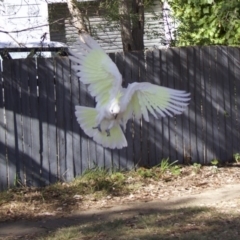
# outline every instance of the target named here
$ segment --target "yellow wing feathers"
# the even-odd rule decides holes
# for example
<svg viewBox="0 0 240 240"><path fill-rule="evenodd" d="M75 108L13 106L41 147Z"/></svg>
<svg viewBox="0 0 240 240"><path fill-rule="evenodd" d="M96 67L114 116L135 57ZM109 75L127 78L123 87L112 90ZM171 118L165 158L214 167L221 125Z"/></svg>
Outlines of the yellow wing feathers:
<svg viewBox="0 0 240 240"><path fill-rule="evenodd" d="M133 117L137 120L143 118L149 122L149 113L156 118L181 114L186 108L189 103L190 95L184 91L175 90L145 82L129 84L127 88L122 88L122 77L116 65L111 59L103 50L96 41L86 34L82 34L78 43L69 51L71 55L72 67L79 79L82 83L88 85L88 91L96 100L96 108L76 106L76 113L77 120L84 132L96 142L104 147L113 149L117 148L120 149L127 146L127 142L120 125L125 129L127 121Z"/></svg>
<svg viewBox="0 0 240 240"><path fill-rule="evenodd" d="M124 120L127 121L131 115L129 112L131 110L133 115L138 119L142 117L147 121L149 121L149 117L148 113L150 113L156 118L168 116L172 116L177 114L181 114L185 109L189 102L190 98L189 99L190 94L181 91L154 85L149 83L135 83L130 86L132 94L129 102Z"/></svg>

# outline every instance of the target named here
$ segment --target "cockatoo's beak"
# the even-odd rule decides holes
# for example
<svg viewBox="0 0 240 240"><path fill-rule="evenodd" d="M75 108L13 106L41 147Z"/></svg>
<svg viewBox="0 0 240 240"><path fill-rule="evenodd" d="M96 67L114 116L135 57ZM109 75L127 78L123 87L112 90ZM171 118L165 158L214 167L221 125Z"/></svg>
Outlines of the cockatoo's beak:
<svg viewBox="0 0 240 240"><path fill-rule="evenodd" d="M114 118L115 116L115 120L116 118L117 120L118 114L115 114Z"/></svg>

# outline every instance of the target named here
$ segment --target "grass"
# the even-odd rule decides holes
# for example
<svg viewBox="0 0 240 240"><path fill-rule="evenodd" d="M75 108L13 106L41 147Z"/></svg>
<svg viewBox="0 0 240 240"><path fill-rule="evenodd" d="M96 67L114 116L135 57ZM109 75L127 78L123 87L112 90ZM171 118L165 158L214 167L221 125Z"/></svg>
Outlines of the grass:
<svg viewBox="0 0 240 240"><path fill-rule="evenodd" d="M239 175L236 167L225 168L219 167L216 172L212 170L213 165L209 166L203 166L196 163L189 166L183 166L170 163L168 159L164 159L161 164L151 168L139 168L135 171L109 171L98 167L88 170L81 176L68 183L58 183L42 188L29 188L25 187L10 189L7 191L0 193L0 222L22 219L41 219L47 216L45 213L54 213L53 218L57 221L56 219L76 211L88 209L88 207L98 208L102 206L98 204L105 200L114 198L113 202L107 203L106 207L118 204L120 200L125 198L129 199L128 196L134 196L133 201L149 194L151 199L156 199L160 191L164 195L164 191L171 193L176 192L177 188L181 191L189 191L190 188L205 187L209 181L212 187L215 181L218 185L220 180L226 182L228 177L234 181L233 175L237 179ZM238 239L240 232L239 228L240 224L239 216L233 212L220 212L213 208L206 208L200 207L161 211L157 209L142 212L139 210L133 211L130 215L126 213L117 217L108 216L100 219L93 217L80 224L76 221L74 226L68 227L63 227L43 236L35 235L31 239L46 240L70 240L80 239L85 240L89 239L94 240L127 239L131 240L180 239Z"/></svg>
<svg viewBox="0 0 240 240"><path fill-rule="evenodd" d="M120 171L113 171L107 170L97 167L88 170L81 176L68 183L63 183L59 182L43 188L34 188L20 187L11 189L0 193L0 207L5 204L11 201L29 203L37 202L40 204L48 204L48 203L60 205L71 206L77 201L72 197L76 195L83 196L91 195L92 198L98 199L107 196L122 196L126 195L144 183L147 183L148 179L168 179L168 181L175 178L176 176L180 174L180 167L172 163L168 163L168 158L160 164L150 169L144 168L140 168L136 171L130 171L126 172Z"/></svg>
<svg viewBox="0 0 240 240"><path fill-rule="evenodd" d="M97 221L93 222L60 229L50 235L37 238L39 240L75 240L80 239L85 240L89 239L94 240L148 240L171 239L196 240L225 239L227 240L238 239L240 231L238 227L240 224L239 216L235 215L218 213L215 209L200 207L191 208L186 208L175 210L164 211L152 213L138 214L128 218L120 218L107 221Z"/></svg>

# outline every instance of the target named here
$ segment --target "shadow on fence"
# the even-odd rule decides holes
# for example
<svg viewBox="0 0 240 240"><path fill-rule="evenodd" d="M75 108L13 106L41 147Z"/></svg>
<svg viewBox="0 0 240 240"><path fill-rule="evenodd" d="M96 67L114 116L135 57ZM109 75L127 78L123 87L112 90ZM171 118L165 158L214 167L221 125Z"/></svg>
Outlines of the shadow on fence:
<svg viewBox="0 0 240 240"><path fill-rule="evenodd" d="M120 150L111 150L102 148L86 136L80 128L74 115L75 105L94 106L94 99L89 95L85 86L72 74L71 65L67 58L43 59L3 60L2 64L0 94L0 190L14 185L20 182L25 185L34 186L43 186L60 180L68 181L81 174L87 169L96 166L107 168L130 169L137 166L152 166L157 164L164 158L168 158L172 161L178 160L180 164L197 162L205 164L215 158L224 161L231 160L233 153L239 152L239 96L240 85L239 48L213 46L211 47L191 47L149 51L145 53L110 54L110 56L117 65L123 77L123 86L135 81L141 82L146 81L167 87L185 90L191 93L191 102L188 109L181 115L173 118L154 119L151 115L149 124L142 120L138 122L129 121L127 125L126 137L128 142L128 147Z"/></svg>

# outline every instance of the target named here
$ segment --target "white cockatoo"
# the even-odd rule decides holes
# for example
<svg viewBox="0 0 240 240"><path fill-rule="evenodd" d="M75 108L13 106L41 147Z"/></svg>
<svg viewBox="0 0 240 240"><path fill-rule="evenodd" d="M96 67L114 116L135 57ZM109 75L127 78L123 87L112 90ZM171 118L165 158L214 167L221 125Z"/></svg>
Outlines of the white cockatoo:
<svg viewBox="0 0 240 240"><path fill-rule="evenodd" d="M134 116L134 119L139 119L143 116L144 120L149 122L149 112L156 118L168 116L172 117L173 115L182 113L189 103L190 98L190 94L183 91L163 87L146 82L128 84L127 88L122 88L122 77L116 65L98 44L98 43L87 34L81 34L79 39L74 46L69 49L70 59L73 63L73 68L82 83L88 85L88 91L96 100L96 108L80 106L76 106L76 113L77 120L84 132L96 142L104 147L114 149L120 149L127 146L127 142L122 129L125 131L127 121Z"/></svg>

